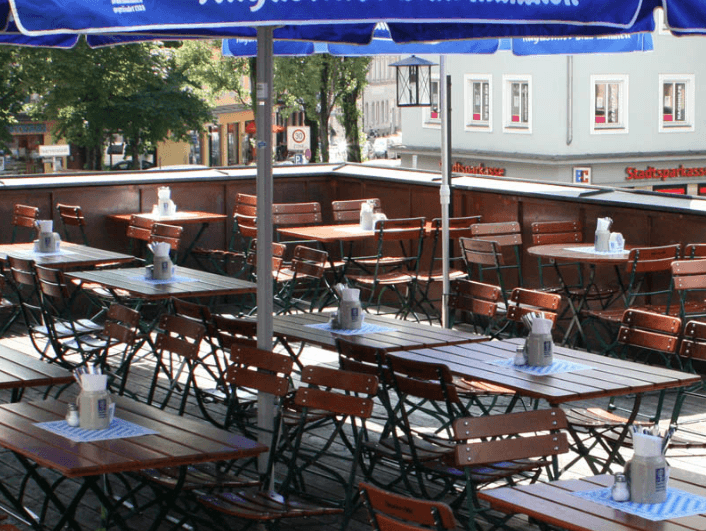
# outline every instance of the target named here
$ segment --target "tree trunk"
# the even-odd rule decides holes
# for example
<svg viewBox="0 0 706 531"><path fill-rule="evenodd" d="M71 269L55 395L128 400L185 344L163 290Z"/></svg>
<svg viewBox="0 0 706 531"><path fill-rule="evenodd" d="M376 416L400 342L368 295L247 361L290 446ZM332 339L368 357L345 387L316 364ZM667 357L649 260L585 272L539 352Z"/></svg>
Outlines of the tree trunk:
<svg viewBox="0 0 706 531"><path fill-rule="evenodd" d="M361 162L362 160L360 145L360 141L359 118L360 114L357 103L360 89L357 83L352 90L343 95L342 100L343 124L345 131L347 150L347 162Z"/></svg>
<svg viewBox="0 0 706 531"><path fill-rule="evenodd" d="M309 117L309 113L305 111L305 125L310 126L311 157L310 162L317 162L319 153L318 152L318 144L319 128L319 124L317 120L313 120Z"/></svg>

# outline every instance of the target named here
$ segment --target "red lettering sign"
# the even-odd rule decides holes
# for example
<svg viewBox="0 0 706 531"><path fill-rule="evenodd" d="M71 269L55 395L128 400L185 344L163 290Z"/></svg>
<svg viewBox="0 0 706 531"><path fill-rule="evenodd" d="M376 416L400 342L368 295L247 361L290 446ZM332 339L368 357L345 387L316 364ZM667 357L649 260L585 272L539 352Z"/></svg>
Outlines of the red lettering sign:
<svg viewBox="0 0 706 531"><path fill-rule="evenodd" d="M700 177L706 175L706 167L685 167L682 165L676 168L657 169L652 167L648 167L644 170L639 170L633 167L625 167L626 180L631 180L654 179L664 181L668 179L679 178Z"/></svg>

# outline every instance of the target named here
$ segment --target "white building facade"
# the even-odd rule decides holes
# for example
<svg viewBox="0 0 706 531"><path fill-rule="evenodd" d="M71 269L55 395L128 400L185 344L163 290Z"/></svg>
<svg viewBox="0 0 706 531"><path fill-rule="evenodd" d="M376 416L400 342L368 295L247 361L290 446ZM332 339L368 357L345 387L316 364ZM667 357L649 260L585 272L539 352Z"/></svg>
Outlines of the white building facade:
<svg viewBox="0 0 706 531"><path fill-rule="evenodd" d="M654 50L649 52L517 57L506 49L490 55L450 55L446 57L446 69L451 78L451 162L453 171L459 173L492 175L560 182L588 182L592 184L662 190L678 193L706 194L706 60L706 38L675 38L662 28L659 22L653 36ZM434 108L402 108L401 117L404 146L398 149L404 167L439 170L441 145L440 112ZM438 91L438 66L432 73Z"/></svg>

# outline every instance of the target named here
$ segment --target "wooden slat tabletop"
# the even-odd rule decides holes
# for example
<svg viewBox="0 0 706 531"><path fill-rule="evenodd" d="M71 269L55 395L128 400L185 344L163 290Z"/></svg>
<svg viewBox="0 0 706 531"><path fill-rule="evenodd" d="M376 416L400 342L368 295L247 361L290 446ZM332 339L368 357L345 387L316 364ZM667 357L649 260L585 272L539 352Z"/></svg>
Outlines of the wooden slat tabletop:
<svg viewBox="0 0 706 531"><path fill-rule="evenodd" d="M706 514L691 516L669 520L653 521L574 496L572 492L591 490L611 486L613 482L612 475L600 475L572 480L561 480L549 483L537 483L530 485L481 490L477 496L503 512L525 514L539 521L572 531L684 531L689 530L700 531L706 529ZM706 477L673 467L670 471L669 487L689 492L706 498Z"/></svg>
<svg viewBox="0 0 706 531"><path fill-rule="evenodd" d="M34 243L0 244L0 260L6 261L9 254L25 259L30 259L39 265L63 268L87 267L109 263L128 263L133 261L136 257L129 255L62 241L60 246L61 254L34 252Z"/></svg>
<svg viewBox="0 0 706 531"><path fill-rule="evenodd" d="M51 400L0 405L0 446L24 456L40 465L57 471L69 478L138 470L155 467L176 466L242 458L255 456L267 450L266 446L242 436L216 428L206 422L191 418L178 416L124 397L112 396L116 404L116 417L153 430L158 434L94 442L76 443L36 426L37 422L63 420L67 410L67 402Z"/></svg>
<svg viewBox="0 0 706 531"><path fill-rule="evenodd" d="M166 224L183 225L189 224L208 223L227 220L228 216L224 214L213 213L200 211L177 211L174 215L168 216L154 216L150 213L120 214L108 215L109 219L123 223L129 223L130 219L134 215Z"/></svg>
<svg viewBox="0 0 706 531"><path fill-rule="evenodd" d="M341 337L352 343L394 351L465 343L473 341L484 341L489 340L488 336L431 326L427 324L367 314L364 315L364 322L393 329L392 330L368 334L338 336L332 332L311 327L307 325L327 322L330 316L326 313L304 313L298 314L275 316L273 322L273 329L276 336L281 336L293 341L302 341L330 350L335 350L335 343L336 337Z"/></svg>
<svg viewBox="0 0 706 531"><path fill-rule="evenodd" d="M696 375L580 351L554 345L554 359L563 359L587 366L591 369L547 375L533 375L507 367L494 365L490 362L514 357L517 346L523 343L523 339L480 342L407 351L402 355L411 359L445 363L455 374L507 387L526 397L544 399L553 405L574 401L646 392L693 385L700 381L700 377Z"/></svg>
<svg viewBox="0 0 706 531"><path fill-rule="evenodd" d="M72 373L66 369L54 364L47 363L10 348L0 345L0 389L14 389L28 387L71 384L74 380Z"/></svg>
<svg viewBox="0 0 706 531"><path fill-rule="evenodd" d="M145 279L145 268L125 268L75 272L67 273L68 277L103 285L103 287L124 290L136 297L154 300L164 299L172 297L190 297L243 294L257 292L257 285L252 282L179 266L174 273L174 281L167 283L158 283Z"/></svg>

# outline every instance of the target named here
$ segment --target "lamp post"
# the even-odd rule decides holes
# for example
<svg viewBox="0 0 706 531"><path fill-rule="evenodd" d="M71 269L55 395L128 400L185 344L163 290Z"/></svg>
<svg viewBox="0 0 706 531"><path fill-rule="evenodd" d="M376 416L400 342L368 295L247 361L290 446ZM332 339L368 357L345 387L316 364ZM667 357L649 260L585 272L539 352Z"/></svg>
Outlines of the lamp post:
<svg viewBox="0 0 706 531"><path fill-rule="evenodd" d="M449 273L449 215L451 199L451 185L450 156L451 134L450 76L446 76L445 58L442 54L440 58L439 109L441 113L441 142L442 180L440 188L440 199L442 219L442 271L443 275L442 288L442 325L447 328L449 324L448 307L448 299L450 294ZM401 107L412 107L431 106L431 67L436 64L418 57L413 56L388 65L396 68L397 91L397 105Z"/></svg>

